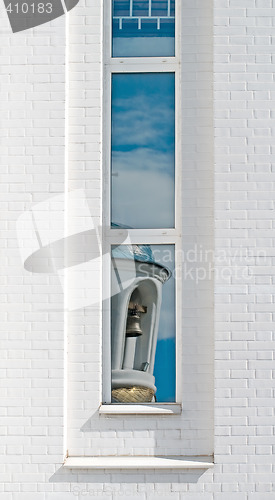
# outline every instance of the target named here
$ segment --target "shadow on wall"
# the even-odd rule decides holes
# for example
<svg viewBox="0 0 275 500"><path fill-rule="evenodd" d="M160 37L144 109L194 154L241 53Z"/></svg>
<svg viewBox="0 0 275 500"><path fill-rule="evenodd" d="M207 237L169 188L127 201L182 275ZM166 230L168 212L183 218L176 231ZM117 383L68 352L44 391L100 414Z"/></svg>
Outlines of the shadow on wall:
<svg viewBox="0 0 275 500"><path fill-rule="evenodd" d="M168 494L169 498L173 498L173 492L182 491L186 491L185 487L176 488L176 484L185 485L189 483L194 484L198 483L204 474L210 474L203 469L187 469L183 472L179 472L172 469L168 469L161 471L152 469L124 471L118 469L111 472L107 470L95 471L92 472L84 469L70 470L60 467L49 479L49 483L71 483L69 491L72 493L72 497L81 496L100 496L100 498L107 498L112 495L127 496L137 496L143 498L141 493L152 493L161 495ZM63 500L64 492L60 494L60 498L56 497L57 493L53 494L53 500ZM155 490L155 482L162 485ZM67 496L65 500L70 500ZM79 487L80 482L83 486Z"/></svg>
<svg viewBox="0 0 275 500"><path fill-rule="evenodd" d="M164 471L150 470L143 471L139 470L133 470L128 472L120 470L111 472L106 470L96 472L92 472L85 470L69 471L61 466L57 471L49 480L50 483L63 483L62 489L66 483L70 483L69 488L66 492L66 500L71 500L77 498L99 498L103 500L124 498L145 500L145 496L151 499L160 497L164 499L174 500L178 500L180 493L184 495L189 489L190 484L190 491L195 491L194 489L200 488L199 483L207 473L206 482L209 482L209 473L204 470L186 470L180 473L170 469ZM46 493L45 500L64 500L64 488L62 493Z"/></svg>
<svg viewBox="0 0 275 500"><path fill-rule="evenodd" d="M73 496L93 496L100 495L101 499L112 495L127 496L131 497L136 495L139 497L143 492L163 495L168 494L169 498L173 498L173 492L182 491L186 491L183 486L189 483L196 484L206 473L208 476L207 483L212 472L204 469L186 469L182 471L171 469L160 470L152 469L136 469L130 470L112 469L112 471L106 469L98 470L77 469L73 470L61 466L49 479L49 483L70 483L70 491ZM81 428L81 432L88 434L95 428L105 432L107 426L109 432L114 432L117 428L117 421L122 416L113 416L100 415L96 412ZM138 425L138 429L137 433L145 434L149 432L147 428L153 428L155 423L147 417L142 419L142 425ZM131 428L137 423L137 415L127 415L127 422ZM153 430L154 438L159 447L161 439L164 431ZM154 488L156 482L161 484L156 492ZM165 424L166 417L158 417ZM119 433L127 435L127 429ZM63 500L62 498L57 496L55 500ZM173 420L178 417L172 416ZM177 488L177 484L182 486ZM100 457L100 448L98 454ZM114 461L116 457L114 454Z"/></svg>

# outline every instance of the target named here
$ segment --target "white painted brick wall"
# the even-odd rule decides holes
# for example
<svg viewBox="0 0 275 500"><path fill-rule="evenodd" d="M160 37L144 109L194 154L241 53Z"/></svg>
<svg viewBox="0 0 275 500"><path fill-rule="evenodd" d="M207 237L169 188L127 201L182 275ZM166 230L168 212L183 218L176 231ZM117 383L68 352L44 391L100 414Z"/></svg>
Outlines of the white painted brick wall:
<svg viewBox="0 0 275 500"><path fill-rule="evenodd" d="M273 466L274 416L274 403L273 359L274 351L273 314L274 291L272 287L274 268L272 241L274 224L273 219L274 180L272 151L274 120L272 115L273 83L272 63L273 59L272 37L274 30L274 13L272 2L216 2L214 30L216 34L214 77L215 81L214 104L215 110L216 194L216 250L226 253L229 267L237 266L238 272L230 276L227 280L217 279L215 288L216 322L215 332L216 338L216 410L215 431L216 437L215 452L216 460L223 465L217 479L222 482L221 492L237 491L241 493L231 493L231 498L270 499L274 498Z"/></svg>
<svg viewBox="0 0 275 500"><path fill-rule="evenodd" d="M185 281L183 297L183 357L181 361L183 368L183 390L184 412L181 416L166 417L144 416L113 417L99 416L98 407L101 401L101 345L102 328L97 304L69 314L69 344L68 439L68 452L69 456L94 455L211 455L213 451L213 288L211 280L204 280L198 285L190 278ZM213 181L212 74L212 9L200 11L199 4L190 9L185 9L183 14L182 73L183 88L182 141L185 146L183 153L183 210L186 214L183 220L184 248L185 252L200 244L213 248ZM102 13L101 2L93 2L92 17L84 5L72 11L70 23L73 28L73 42L70 54L70 112L79 111L75 122L75 116L71 116L70 131L70 187L86 190L91 213L100 220L102 205L100 187L102 180L101 154L102 150L101 126L102 114L101 104L102 84ZM91 279L99 297L101 296L101 278L99 265L98 272L94 272ZM70 223L75 224L77 209L70 219ZM77 285L78 278L77 274L71 284L72 288ZM198 21L203 25L198 34L196 26ZM94 36L89 43L92 26ZM191 56L197 63L190 62ZM199 310L195 304L201 304ZM184 15L185 11L191 15Z"/></svg>
<svg viewBox="0 0 275 500"><path fill-rule="evenodd" d="M5 11L1 4L1 236L0 241L1 327L1 458L0 489L3 500L64 500L83 497L152 499L160 496L177 500L274 500L274 331L274 249L274 169L272 161L274 129L274 49L274 6L272 0L215 0L213 17L211 1L206 0L182 1L183 9L183 111L182 135L183 151L183 233L185 250L196 244L213 249L213 220L215 224L216 271L214 292L215 324L213 328L213 285L211 280L200 282L197 288L191 280L185 283L182 312L184 320L184 420L174 416L170 429L166 418L98 418L95 411L100 401L101 361L99 340L101 333L101 313L96 305L68 313L69 372L67 445L71 454L156 453L185 453L212 450L213 427L212 420L213 342L215 333L215 466L213 471L157 472L65 472L63 468L63 343L64 337L63 290L57 274L33 274L24 269L18 247L16 221L24 211L56 194L64 194L65 72L65 36L64 17L28 32L11 34ZM101 97L102 1L82 2L70 13L70 67L69 190L85 189L92 216L100 223L102 206L101 189ZM75 210L70 210L69 230L82 223ZM93 273L96 293L101 295L100 266ZM69 274L68 283L72 294L77 284L76 275ZM212 106L214 110L214 141L212 127ZM214 72L212 66L212 42L214 46ZM212 97L212 80L214 84L214 101Z"/></svg>
<svg viewBox="0 0 275 500"><path fill-rule="evenodd" d="M43 27L12 35L3 2L1 8L1 158L1 256L0 260L1 290L1 401L0 405L1 419L1 495L3 499L45 497L45 492L52 489L47 479L53 474L62 453L63 413L63 292L56 275L32 274L25 270L19 252L16 228L17 218L32 206L64 190L64 62L65 46L63 17Z"/></svg>

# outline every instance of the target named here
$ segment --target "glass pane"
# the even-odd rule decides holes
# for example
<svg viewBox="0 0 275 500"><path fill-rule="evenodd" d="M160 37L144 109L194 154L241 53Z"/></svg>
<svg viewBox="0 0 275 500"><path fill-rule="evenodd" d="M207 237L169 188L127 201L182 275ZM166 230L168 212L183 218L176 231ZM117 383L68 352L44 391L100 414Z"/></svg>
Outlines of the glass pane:
<svg viewBox="0 0 275 500"><path fill-rule="evenodd" d="M152 73L142 74L114 74L112 81L112 170L111 217L112 223L134 228L174 228L175 198L175 80L174 73Z"/></svg>
<svg viewBox="0 0 275 500"><path fill-rule="evenodd" d="M133 16L141 17L148 16L149 14L149 0L140 0L138 1L133 1Z"/></svg>
<svg viewBox="0 0 275 500"><path fill-rule="evenodd" d="M175 350L175 333L176 329L175 302L175 260L174 245L121 245L112 247L112 284L111 313L111 334L112 382L112 402L129 403L156 402L175 402L176 357Z"/></svg>
<svg viewBox="0 0 275 500"><path fill-rule="evenodd" d="M132 57L175 56L175 0L113 0L112 43L113 57Z"/></svg>

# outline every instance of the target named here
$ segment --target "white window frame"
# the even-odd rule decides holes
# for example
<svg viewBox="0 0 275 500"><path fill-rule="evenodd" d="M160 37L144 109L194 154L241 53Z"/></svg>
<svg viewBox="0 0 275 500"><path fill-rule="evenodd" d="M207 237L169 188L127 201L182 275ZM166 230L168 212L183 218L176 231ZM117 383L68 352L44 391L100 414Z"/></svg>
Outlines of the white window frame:
<svg viewBox="0 0 275 500"><path fill-rule="evenodd" d="M149 413L177 414L181 411L182 395L182 371L181 367L182 351L181 307L182 301L182 264L181 259L182 251L181 176L181 64L180 60L181 34L181 0L175 0L175 57L138 57L112 58L112 0L105 0L103 16L104 21L103 40L103 127L102 135L103 141L103 255L107 256L103 263L102 276L103 299L102 336L102 402L100 413ZM173 244L175 249L176 291L176 392L175 403L124 404L111 403L111 323L110 319L111 303L111 245L119 244L126 230L132 244ZM175 73L175 228L152 229L110 229L111 187L111 84L112 74L119 73L170 73Z"/></svg>

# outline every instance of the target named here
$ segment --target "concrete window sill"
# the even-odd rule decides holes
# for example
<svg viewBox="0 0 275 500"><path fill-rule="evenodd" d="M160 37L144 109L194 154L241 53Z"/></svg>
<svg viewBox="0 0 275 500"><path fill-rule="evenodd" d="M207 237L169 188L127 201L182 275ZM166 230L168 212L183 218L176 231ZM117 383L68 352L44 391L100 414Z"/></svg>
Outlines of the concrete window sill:
<svg viewBox="0 0 275 500"><path fill-rule="evenodd" d="M176 470L185 469L206 469L214 467L212 456L187 457L179 456L175 457L139 456L122 456L118 457L114 456L97 457L91 456L81 457L67 457L64 463L64 467L70 469L92 469L96 470L101 469L121 469L125 470L142 469L172 469Z"/></svg>
<svg viewBox="0 0 275 500"><path fill-rule="evenodd" d="M99 413L102 414L114 415L127 414L165 415L177 415L181 414L182 408L181 404L177 403L145 403L143 404L102 404L99 409Z"/></svg>

